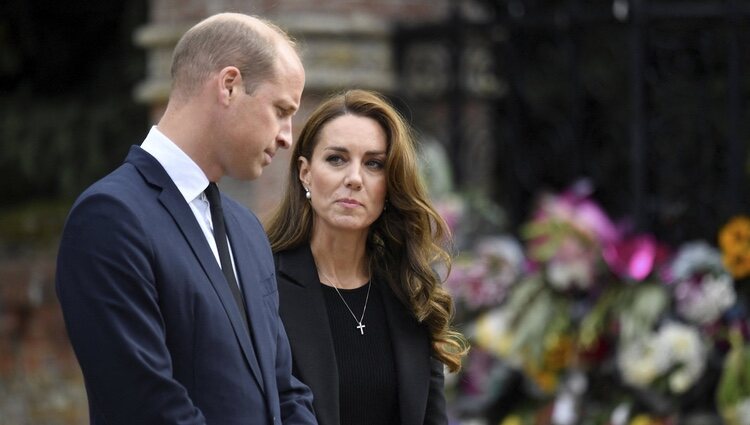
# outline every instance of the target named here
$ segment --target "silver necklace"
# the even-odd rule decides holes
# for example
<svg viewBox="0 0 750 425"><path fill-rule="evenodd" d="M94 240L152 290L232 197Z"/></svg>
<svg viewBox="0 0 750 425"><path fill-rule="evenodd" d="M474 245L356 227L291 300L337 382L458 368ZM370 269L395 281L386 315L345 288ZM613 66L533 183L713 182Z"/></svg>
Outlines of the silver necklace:
<svg viewBox="0 0 750 425"><path fill-rule="evenodd" d="M324 278L329 281L352 316L358 325L356 327L360 332L361 335L364 335L364 328L367 326L363 324L363 320L365 315L370 293L371 286L372 286L370 282L368 282L368 288L365 302L363 310L361 317L358 320L357 317L344 298L339 290L339 288L334 284L332 279L331 279L321 271L320 272Z"/></svg>

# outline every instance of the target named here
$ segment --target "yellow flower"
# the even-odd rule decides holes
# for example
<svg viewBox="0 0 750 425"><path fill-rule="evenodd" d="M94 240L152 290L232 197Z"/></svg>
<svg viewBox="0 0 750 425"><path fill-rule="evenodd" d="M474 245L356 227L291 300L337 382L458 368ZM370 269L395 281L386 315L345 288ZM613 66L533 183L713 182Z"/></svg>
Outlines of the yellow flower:
<svg viewBox="0 0 750 425"><path fill-rule="evenodd" d="M526 372L531 379L543 393L547 394L551 394L557 389L558 383L558 378L557 373L554 373L547 370L533 369L527 369Z"/></svg>
<svg viewBox="0 0 750 425"><path fill-rule="evenodd" d="M723 262L725 266L735 278L742 278L750 275L750 217L746 216L736 216L723 226L719 233L719 244L721 248Z"/></svg>
<svg viewBox="0 0 750 425"><path fill-rule="evenodd" d="M522 419L517 415L509 415L499 424L502 425L523 425Z"/></svg>
<svg viewBox="0 0 750 425"><path fill-rule="evenodd" d="M475 338L477 345L488 350L493 354L511 361L514 359L507 358L513 355L512 351L513 337L512 330L509 323L508 316L502 309L496 309L481 316L477 321L475 331L476 333Z"/></svg>
<svg viewBox="0 0 750 425"><path fill-rule="evenodd" d="M547 335L545 342L545 349L544 359L545 369L549 369L554 371L558 371L567 367L572 363L575 353L575 347L571 337L563 334L564 335Z"/></svg>
<svg viewBox="0 0 750 425"><path fill-rule="evenodd" d="M659 423L655 421L648 415L642 414L640 414L636 416L629 422L629 425L653 425Z"/></svg>

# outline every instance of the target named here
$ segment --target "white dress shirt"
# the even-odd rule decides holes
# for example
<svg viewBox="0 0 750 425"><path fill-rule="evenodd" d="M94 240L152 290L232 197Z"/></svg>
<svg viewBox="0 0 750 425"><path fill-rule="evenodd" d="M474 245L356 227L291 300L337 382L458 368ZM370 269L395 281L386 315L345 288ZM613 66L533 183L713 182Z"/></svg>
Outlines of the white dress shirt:
<svg viewBox="0 0 750 425"><path fill-rule="evenodd" d="M190 207L216 259L217 263L221 266L218 250L213 235L213 227L209 203L204 192L208 186L209 181L202 169L185 153L154 125L140 146L160 163L176 186ZM239 284L231 248L229 244L233 270Z"/></svg>

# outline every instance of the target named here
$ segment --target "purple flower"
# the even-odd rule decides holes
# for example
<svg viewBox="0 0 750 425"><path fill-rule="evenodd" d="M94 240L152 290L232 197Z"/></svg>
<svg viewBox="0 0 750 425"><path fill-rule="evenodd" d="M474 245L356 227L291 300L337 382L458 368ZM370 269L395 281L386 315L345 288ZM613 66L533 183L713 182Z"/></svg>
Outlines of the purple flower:
<svg viewBox="0 0 750 425"><path fill-rule="evenodd" d="M518 279L521 274L524 261L523 253L520 244L513 238L505 236L483 238L477 245L474 256L465 256L458 259L454 264L451 273L446 282L446 287L451 294L470 308L475 309L499 304L504 300L509 289Z"/></svg>

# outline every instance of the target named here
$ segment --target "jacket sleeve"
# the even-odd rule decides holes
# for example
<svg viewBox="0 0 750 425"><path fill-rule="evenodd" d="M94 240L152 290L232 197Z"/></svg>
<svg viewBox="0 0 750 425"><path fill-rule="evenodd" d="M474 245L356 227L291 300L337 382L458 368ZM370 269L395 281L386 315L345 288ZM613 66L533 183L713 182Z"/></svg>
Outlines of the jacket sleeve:
<svg viewBox="0 0 750 425"><path fill-rule="evenodd" d="M425 419L425 425L448 425L448 420L446 410L446 405L444 387L444 366L442 362L430 356L430 382Z"/></svg>
<svg viewBox="0 0 750 425"><path fill-rule="evenodd" d="M62 235L57 264L56 287L69 337L82 369L91 406L91 416L113 425L158 424L205 425L204 416L190 399L184 387L173 378L171 359L165 341L165 329L159 305L159 297L152 267L154 253L142 223L131 207L109 195L93 194L79 201L71 212Z"/></svg>
<svg viewBox="0 0 750 425"><path fill-rule="evenodd" d="M280 407L283 425L305 425L318 424L313 411L313 396L310 389L292 374L292 358L290 345L282 322L280 316L276 315L279 324L278 327L276 370L277 385L279 393Z"/></svg>

